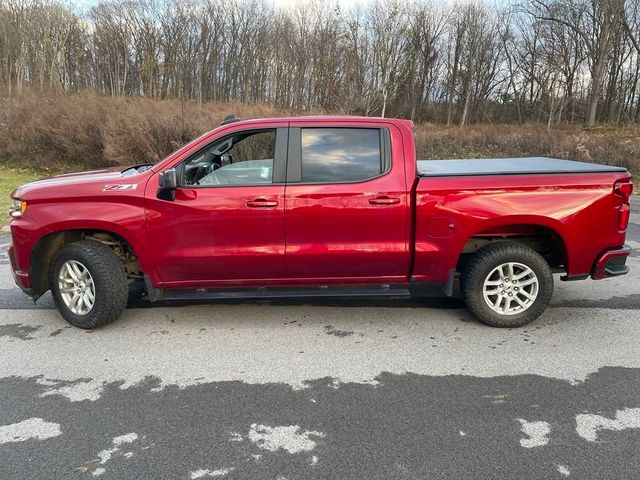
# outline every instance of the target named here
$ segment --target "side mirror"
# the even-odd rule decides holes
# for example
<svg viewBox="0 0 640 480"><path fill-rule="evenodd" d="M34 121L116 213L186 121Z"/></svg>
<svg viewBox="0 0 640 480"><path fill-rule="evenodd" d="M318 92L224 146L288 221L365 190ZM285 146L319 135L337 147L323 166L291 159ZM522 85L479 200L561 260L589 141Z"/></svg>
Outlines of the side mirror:
<svg viewBox="0 0 640 480"><path fill-rule="evenodd" d="M175 199L175 193L177 186L177 177L175 169L169 169L160 173L159 178L159 186L157 192L157 197L160 199L172 201Z"/></svg>

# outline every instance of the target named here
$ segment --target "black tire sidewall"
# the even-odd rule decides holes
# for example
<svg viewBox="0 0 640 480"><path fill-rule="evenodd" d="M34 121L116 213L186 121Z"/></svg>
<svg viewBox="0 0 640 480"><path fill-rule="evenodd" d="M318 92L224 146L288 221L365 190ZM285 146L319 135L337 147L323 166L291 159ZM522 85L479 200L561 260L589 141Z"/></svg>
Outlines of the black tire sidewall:
<svg viewBox="0 0 640 480"><path fill-rule="evenodd" d="M113 290L124 287L128 291L124 269L117 258L113 254L109 248L94 241L86 241L69 244L62 248L55 260L51 275L51 285L53 297L57 308L65 319L74 326L85 329L93 329L114 320L113 315L109 315L114 306L113 301L118 302L119 292ZM95 288L95 300L91 310L85 315L77 315L69 309L62 298L59 288L58 281L59 272L64 264L70 260L76 260L87 268L93 280Z"/></svg>

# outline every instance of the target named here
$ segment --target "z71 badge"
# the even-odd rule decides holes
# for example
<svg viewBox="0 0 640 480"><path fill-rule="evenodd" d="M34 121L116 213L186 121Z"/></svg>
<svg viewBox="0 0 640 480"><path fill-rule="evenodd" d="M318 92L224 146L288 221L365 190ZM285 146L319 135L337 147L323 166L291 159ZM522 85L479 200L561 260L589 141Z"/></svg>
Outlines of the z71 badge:
<svg viewBox="0 0 640 480"><path fill-rule="evenodd" d="M103 189L103 191L113 191L132 190L136 190L137 186L137 184L117 184L115 185L105 185Z"/></svg>

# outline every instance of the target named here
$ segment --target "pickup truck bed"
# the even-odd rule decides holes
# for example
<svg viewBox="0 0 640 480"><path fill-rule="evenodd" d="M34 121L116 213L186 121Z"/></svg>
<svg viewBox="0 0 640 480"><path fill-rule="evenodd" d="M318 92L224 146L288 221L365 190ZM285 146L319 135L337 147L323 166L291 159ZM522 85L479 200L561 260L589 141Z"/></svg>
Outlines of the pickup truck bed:
<svg viewBox="0 0 640 480"><path fill-rule="evenodd" d="M623 167L589 163L544 157L527 157L523 158L475 159L429 160L417 160L417 172L420 177L480 176L499 175L559 174L564 173L582 173L627 172Z"/></svg>

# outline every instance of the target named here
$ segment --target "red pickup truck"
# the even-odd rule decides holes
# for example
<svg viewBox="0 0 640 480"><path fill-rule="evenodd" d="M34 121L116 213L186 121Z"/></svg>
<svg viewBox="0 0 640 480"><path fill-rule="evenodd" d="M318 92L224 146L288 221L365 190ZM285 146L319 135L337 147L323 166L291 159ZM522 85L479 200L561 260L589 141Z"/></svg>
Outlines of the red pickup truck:
<svg viewBox="0 0 640 480"><path fill-rule="evenodd" d="M473 314L488 325L512 328L530 323L546 309L553 292L553 273L563 273L562 280L600 279L627 273L625 262L631 248L624 245L632 183L625 168L546 158L417 161L410 120L337 116L277 118L240 121L230 115L221 126L195 140L157 164L63 175L26 184L14 191L9 254L16 283L35 300L51 288L58 309L67 321L80 328L95 328L117 319L126 307L129 291L138 291L152 302L164 298L322 296L397 296L433 294L434 287L451 296L459 279L460 294Z"/></svg>

